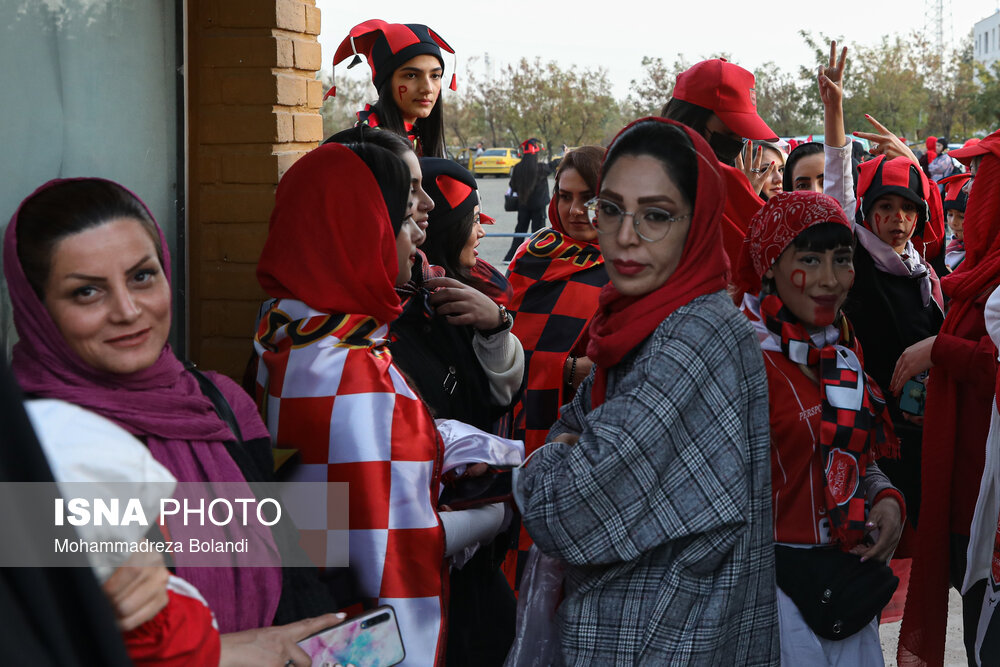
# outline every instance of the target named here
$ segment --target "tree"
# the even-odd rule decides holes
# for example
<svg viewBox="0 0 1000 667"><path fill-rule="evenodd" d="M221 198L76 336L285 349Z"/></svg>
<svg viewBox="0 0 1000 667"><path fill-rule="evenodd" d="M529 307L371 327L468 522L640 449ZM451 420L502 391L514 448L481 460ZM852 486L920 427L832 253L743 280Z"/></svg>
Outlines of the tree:
<svg viewBox="0 0 1000 667"><path fill-rule="evenodd" d="M664 105L672 95L673 88L677 75L685 70L690 66L680 53L672 66L667 66L662 58L643 56L641 63L644 71L643 78L638 81L634 79L630 81L630 92L625 105L634 117L639 118L651 115L658 115Z"/></svg>
<svg viewBox="0 0 1000 667"><path fill-rule="evenodd" d="M869 114L900 136L919 137L927 122L928 92L924 85L926 68L920 61L921 54L929 48L924 37L917 32L905 37L897 35L891 40L885 35L876 46L855 46L849 57L845 79L844 110L846 128L870 128L864 114ZM828 59L828 41L825 54Z"/></svg>
<svg viewBox="0 0 1000 667"><path fill-rule="evenodd" d="M773 62L766 62L755 74L757 113L779 136L791 136L815 133L819 122L808 105L801 102L810 95L818 96L815 89L815 81L812 82L811 90L792 74L779 69Z"/></svg>
<svg viewBox="0 0 1000 667"><path fill-rule="evenodd" d="M323 119L323 131L325 138L339 131L353 126L357 119L356 112L363 108L371 86L370 81L351 78L342 75L336 80L337 85L336 96L330 96L325 99L320 109L320 113ZM329 73L322 71L317 73L317 78L323 82L324 90L328 90L332 85L332 78Z"/></svg>
<svg viewBox="0 0 1000 667"><path fill-rule="evenodd" d="M455 119L447 121L450 135L456 137L480 135L488 137L493 145L516 145L533 136L539 137L552 155L552 149L564 143L573 146L602 141L609 125L620 121L619 106L611 94L611 87L605 70L580 69L573 67L566 70L553 61L544 63L537 57L533 60L523 59L516 64L502 67L494 78L469 74L469 90Z"/></svg>
<svg viewBox="0 0 1000 667"><path fill-rule="evenodd" d="M630 80L630 92L623 105L627 113L636 118L659 114L666 103L672 97L674 85L678 75L691 67L693 63L688 62L679 52L672 65L667 66L662 58L643 56L641 63L645 73L640 81ZM712 55L704 57L699 60L719 58L732 59L728 53L719 52Z"/></svg>
<svg viewBox="0 0 1000 667"><path fill-rule="evenodd" d="M573 146L596 142L602 137L604 124L609 119L617 116L617 104L610 92L611 86L605 69L578 69L574 67L564 71L554 60L543 64L537 57L533 62L523 58L516 67L508 66L504 71L510 82L509 97L511 108L505 119L507 130L520 142L539 133L551 156L553 148L564 143Z"/></svg>

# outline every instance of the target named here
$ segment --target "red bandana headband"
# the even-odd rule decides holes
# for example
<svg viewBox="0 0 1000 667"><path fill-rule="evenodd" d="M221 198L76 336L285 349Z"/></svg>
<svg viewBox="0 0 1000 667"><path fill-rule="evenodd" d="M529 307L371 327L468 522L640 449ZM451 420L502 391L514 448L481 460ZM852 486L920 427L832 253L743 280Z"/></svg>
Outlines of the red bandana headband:
<svg viewBox="0 0 1000 667"><path fill-rule="evenodd" d="M752 218L744 243L744 254L739 278L744 289L751 293L759 292L761 279L792 241L807 228L819 223L835 223L851 228L851 224L837 201L828 195L810 191L782 192L770 198Z"/></svg>

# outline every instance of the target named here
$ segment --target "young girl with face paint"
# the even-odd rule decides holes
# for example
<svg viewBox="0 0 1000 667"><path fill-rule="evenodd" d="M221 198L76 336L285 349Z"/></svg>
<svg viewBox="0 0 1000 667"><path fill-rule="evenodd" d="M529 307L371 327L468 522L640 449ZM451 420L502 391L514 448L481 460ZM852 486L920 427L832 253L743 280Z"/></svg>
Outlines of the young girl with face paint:
<svg viewBox="0 0 1000 667"><path fill-rule="evenodd" d="M968 197L967 187L972 177L970 173L952 175L942 180L939 185L944 186L943 204L948 228L951 232L951 236L945 250L944 264L948 273L954 271L965 258L964 221Z"/></svg>
<svg viewBox="0 0 1000 667"><path fill-rule="evenodd" d="M851 226L838 203L831 197L815 192L793 192L773 196L752 220L744 250L748 293L744 299L744 311L756 328L765 362L770 406L771 476L775 543L799 548L778 547L778 600L782 665L882 665L876 613L889 597L873 601L872 620L850 636L836 641L822 638L808 625L793 599L795 591L788 568L823 568L819 561L832 546L861 558L888 561L901 535L904 501L875 463L878 456L893 454L896 444L879 389L864 372L859 342L841 310L855 277L852 260L854 242ZM844 400L846 389L862 398L854 402ZM789 553L803 562L788 563Z"/></svg>
<svg viewBox="0 0 1000 667"><path fill-rule="evenodd" d="M920 473L923 397L919 392L923 369L915 370L897 384L894 377L898 361L905 350L914 344L932 342L943 321L943 299L937 274L923 256L925 234L934 233L928 217L931 188L922 171L913 161L903 157L889 159L882 155L859 166L859 223L854 226L858 241L854 260L856 279L844 308L864 348L867 371L886 393L886 400L901 447L900 460L887 461L882 468L906 497L909 515L916 525L920 509ZM908 399L901 402L902 385L912 378L915 382L907 387Z"/></svg>
<svg viewBox="0 0 1000 667"><path fill-rule="evenodd" d="M337 49L333 61L335 66L353 55L349 68L361 63L359 55L365 55L372 70L372 81L379 94L378 101L358 112L358 124L386 129L403 137L412 143L418 155L444 158L446 154L441 92L445 71L442 49L454 55L454 50L427 25L390 23L373 18L353 27ZM453 71L450 88L456 90L456 79ZM335 94L335 85L327 94Z"/></svg>

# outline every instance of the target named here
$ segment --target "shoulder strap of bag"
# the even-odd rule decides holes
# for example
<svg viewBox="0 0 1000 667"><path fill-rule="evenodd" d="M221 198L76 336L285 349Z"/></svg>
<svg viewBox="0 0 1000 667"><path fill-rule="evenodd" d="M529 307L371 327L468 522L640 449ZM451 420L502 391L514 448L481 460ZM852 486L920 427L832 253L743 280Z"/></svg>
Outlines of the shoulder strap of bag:
<svg viewBox="0 0 1000 667"><path fill-rule="evenodd" d="M221 391L214 382L203 373L197 369L193 362L187 361L184 365L189 372L193 375L198 382L202 392L212 403L218 416L227 424L234 435L238 443L242 445L244 443L241 431L233 409Z"/></svg>

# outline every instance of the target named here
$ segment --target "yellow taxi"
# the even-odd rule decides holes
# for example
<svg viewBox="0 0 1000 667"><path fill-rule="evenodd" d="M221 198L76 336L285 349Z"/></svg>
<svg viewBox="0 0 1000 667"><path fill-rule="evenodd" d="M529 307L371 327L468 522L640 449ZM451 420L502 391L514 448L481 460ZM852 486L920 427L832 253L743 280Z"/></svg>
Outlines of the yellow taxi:
<svg viewBox="0 0 1000 667"><path fill-rule="evenodd" d="M473 171L476 176L489 175L491 174L500 176L509 175L512 168L521 161L516 148L489 148L484 151L483 154L475 158L473 165Z"/></svg>

